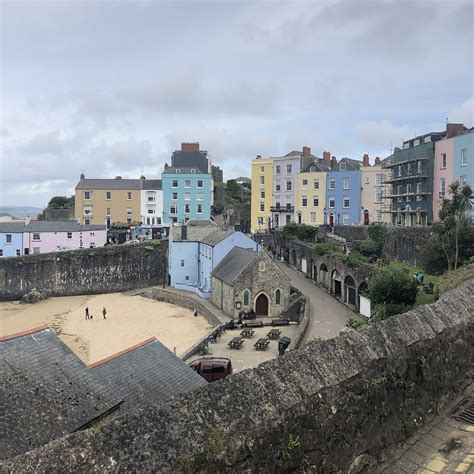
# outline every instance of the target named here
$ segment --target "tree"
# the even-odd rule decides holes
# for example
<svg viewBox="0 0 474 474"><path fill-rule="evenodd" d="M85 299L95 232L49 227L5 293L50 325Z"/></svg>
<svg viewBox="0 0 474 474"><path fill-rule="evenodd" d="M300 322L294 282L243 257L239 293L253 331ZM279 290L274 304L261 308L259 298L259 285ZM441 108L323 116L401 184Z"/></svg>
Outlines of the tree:
<svg viewBox="0 0 474 474"><path fill-rule="evenodd" d="M380 244L370 238L369 239L365 239L360 243L359 250L363 255L368 256L376 255L379 256L380 254Z"/></svg>
<svg viewBox="0 0 474 474"><path fill-rule="evenodd" d="M372 278L369 285L369 293L371 301L375 306L383 305L385 308L385 316L400 313L409 309L415 304L417 296L417 284L410 274L398 269L386 267L379 270Z"/></svg>
<svg viewBox="0 0 474 474"><path fill-rule="evenodd" d="M74 207L74 200L75 200L74 196L69 197L69 198L65 196L55 196L50 199L50 200L47 207L49 208L58 209L67 209L73 207Z"/></svg>
<svg viewBox="0 0 474 474"><path fill-rule="evenodd" d="M287 239L295 238L296 239L308 242L314 242L317 231L317 227L309 225L303 224L290 223L285 226L282 233L283 237Z"/></svg>

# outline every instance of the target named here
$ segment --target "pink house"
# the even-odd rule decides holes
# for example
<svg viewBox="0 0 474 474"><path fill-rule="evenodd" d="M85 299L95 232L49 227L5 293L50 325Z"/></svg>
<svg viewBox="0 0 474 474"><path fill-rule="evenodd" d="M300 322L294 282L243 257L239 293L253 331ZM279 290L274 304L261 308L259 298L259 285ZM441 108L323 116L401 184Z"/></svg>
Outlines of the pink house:
<svg viewBox="0 0 474 474"><path fill-rule="evenodd" d="M454 157L454 139L452 138L436 141L435 150L433 181L433 221L439 220L439 213L441 202L444 197L448 197L447 191L449 186L453 181Z"/></svg>

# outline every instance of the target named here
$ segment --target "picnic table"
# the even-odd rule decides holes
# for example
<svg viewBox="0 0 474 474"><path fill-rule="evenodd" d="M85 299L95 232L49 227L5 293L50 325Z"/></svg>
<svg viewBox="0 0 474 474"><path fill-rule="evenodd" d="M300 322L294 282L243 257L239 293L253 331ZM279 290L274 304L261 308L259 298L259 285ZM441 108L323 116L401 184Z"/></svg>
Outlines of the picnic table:
<svg viewBox="0 0 474 474"><path fill-rule="evenodd" d="M244 323L244 326L247 328L258 327L262 327L264 326L263 321L259 320L255 320L251 321L248 321Z"/></svg>
<svg viewBox="0 0 474 474"><path fill-rule="evenodd" d="M279 329L273 328L267 335L269 339L277 340L279 337L281 333L281 332Z"/></svg>
<svg viewBox="0 0 474 474"><path fill-rule="evenodd" d="M269 338L264 337L264 338L257 339L259 340L254 344L254 346L256 349L257 350L266 350L270 342L268 339Z"/></svg>
<svg viewBox="0 0 474 474"><path fill-rule="evenodd" d="M255 331L253 329L249 328L244 328L241 332L241 336L244 338L251 338L253 335Z"/></svg>
<svg viewBox="0 0 474 474"><path fill-rule="evenodd" d="M289 321L288 319L284 319L281 318L277 319L272 319L272 326L282 326L289 325Z"/></svg>
<svg viewBox="0 0 474 474"><path fill-rule="evenodd" d="M237 336L238 337L234 337L228 344L231 349L240 349L240 348L244 341L243 337Z"/></svg>

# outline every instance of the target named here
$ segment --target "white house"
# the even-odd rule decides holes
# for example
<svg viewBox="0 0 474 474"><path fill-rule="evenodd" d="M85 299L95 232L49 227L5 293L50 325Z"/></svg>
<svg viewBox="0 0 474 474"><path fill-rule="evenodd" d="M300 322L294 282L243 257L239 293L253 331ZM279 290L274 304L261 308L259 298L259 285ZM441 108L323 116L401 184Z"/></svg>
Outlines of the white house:
<svg viewBox="0 0 474 474"><path fill-rule="evenodd" d="M142 177L141 182L140 211L142 224L145 226L158 227L162 227L163 211L163 199L162 180L153 180L145 179Z"/></svg>

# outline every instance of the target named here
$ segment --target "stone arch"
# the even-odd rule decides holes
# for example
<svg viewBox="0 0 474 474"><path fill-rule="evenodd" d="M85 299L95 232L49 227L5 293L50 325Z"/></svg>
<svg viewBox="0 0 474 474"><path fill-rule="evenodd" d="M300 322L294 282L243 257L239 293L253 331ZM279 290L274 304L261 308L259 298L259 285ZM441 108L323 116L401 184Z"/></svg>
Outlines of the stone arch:
<svg viewBox="0 0 474 474"><path fill-rule="evenodd" d="M354 306L357 306L357 299L356 288L354 280L352 276L351 275L347 275L344 280L344 302Z"/></svg>
<svg viewBox="0 0 474 474"><path fill-rule="evenodd" d="M245 289L243 293L243 305L245 306L249 306L250 304L250 290L246 289Z"/></svg>
<svg viewBox="0 0 474 474"><path fill-rule="evenodd" d="M338 270L337 269L333 269L331 273L331 292L337 297L341 297L342 295L342 278Z"/></svg>
<svg viewBox="0 0 474 474"><path fill-rule="evenodd" d="M278 287L275 291L275 305L281 305L281 291Z"/></svg>
<svg viewBox="0 0 474 474"><path fill-rule="evenodd" d="M254 309L257 315L262 316L267 316L269 315L270 305L270 299L268 295L264 292L262 291L257 294L257 295L254 300Z"/></svg>
<svg viewBox="0 0 474 474"><path fill-rule="evenodd" d="M322 286L326 288L328 288L328 268L326 264L325 263L321 263L319 267L319 281Z"/></svg>

